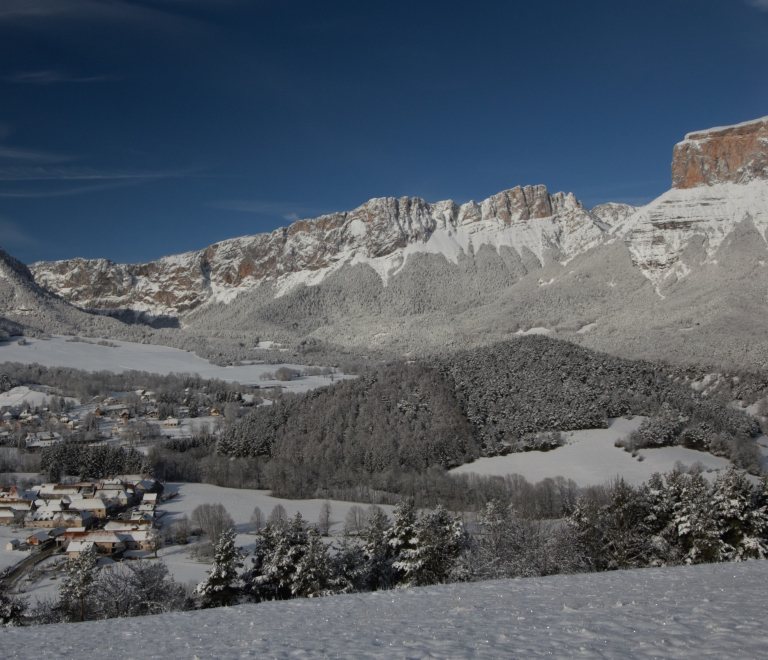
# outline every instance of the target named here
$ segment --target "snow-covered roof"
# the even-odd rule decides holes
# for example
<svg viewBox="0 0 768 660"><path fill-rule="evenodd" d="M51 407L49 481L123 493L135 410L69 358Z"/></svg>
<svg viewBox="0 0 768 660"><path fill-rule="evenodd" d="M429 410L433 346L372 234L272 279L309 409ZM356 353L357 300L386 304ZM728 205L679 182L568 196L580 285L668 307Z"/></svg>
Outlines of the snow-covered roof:
<svg viewBox="0 0 768 660"><path fill-rule="evenodd" d="M67 552L71 553L74 552L85 552L90 550L95 546L94 542L90 541L71 541L67 547Z"/></svg>

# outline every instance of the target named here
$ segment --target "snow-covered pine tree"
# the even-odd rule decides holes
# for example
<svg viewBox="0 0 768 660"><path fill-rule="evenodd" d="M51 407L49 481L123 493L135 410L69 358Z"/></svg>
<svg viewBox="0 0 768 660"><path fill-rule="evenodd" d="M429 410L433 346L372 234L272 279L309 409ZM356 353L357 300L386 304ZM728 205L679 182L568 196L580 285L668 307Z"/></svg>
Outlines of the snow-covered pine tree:
<svg viewBox="0 0 768 660"><path fill-rule="evenodd" d="M754 488L743 474L731 465L724 473L720 474L713 485L712 500L712 512L717 524L721 542L720 561L743 561L747 559L764 559L768 553L765 536L768 525L768 519L765 506L760 503Z"/></svg>
<svg viewBox="0 0 768 660"><path fill-rule="evenodd" d="M69 560L66 570L66 574L60 588L60 599L61 607L66 617L71 620L82 621L86 620L92 595L92 586L97 576L97 557L94 545L87 550L82 552L76 557Z"/></svg>
<svg viewBox="0 0 768 660"><path fill-rule="evenodd" d="M361 535L363 543L363 553L365 560L363 581L367 589L373 591L392 587L394 583L393 555L394 549L388 542L388 533L391 526L388 516L378 507L371 507L367 524Z"/></svg>
<svg viewBox="0 0 768 660"><path fill-rule="evenodd" d="M221 534L218 541L214 547L214 561L213 566L207 578L197 586L196 593L203 596L202 607L207 608L234 605L237 601L241 592L240 577L237 570L242 566L241 553L235 546L235 531L231 529L225 529Z"/></svg>
<svg viewBox="0 0 768 660"><path fill-rule="evenodd" d="M417 540L417 513L414 498L405 498L394 507L394 523L386 532L386 541L389 546L395 570L395 581L398 582L404 578L404 571L394 564L402 560L416 548Z"/></svg>
<svg viewBox="0 0 768 660"><path fill-rule="evenodd" d="M705 478L700 473L692 474L683 474L673 473L667 476L667 493L672 499L672 519L670 523L670 536L673 542L678 545L684 562L688 564L706 563L719 561L722 542L720 538L717 521L712 514L712 506L711 489Z"/></svg>
<svg viewBox="0 0 768 660"><path fill-rule="evenodd" d="M260 534L254 551L253 566L245 577L250 598L258 602L266 600L285 600L294 597L292 592L296 569L305 553L308 545L308 538L305 521L299 512L288 522L270 520Z"/></svg>
<svg viewBox="0 0 768 660"><path fill-rule="evenodd" d="M27 609L27 604L25 600L11 596L8 592L4 582L0 582L0 624L7 627L14 627L22 625L22 618Z"/></svg>
<svg viewBox="0 0 768 660"><path fill-rule="evenodd" d="M296 565L290 590L293 597L318 597L330 595L339 592L341 586L333 575L327 546L323 542L317 530L313 526L306 534L306 543L303 554Z"/></svg>
<svg viewBox="0 0 768 660"><path fill-rule="evenodd" d="M392 566L403 574L399 587L425 586L445 582L454 563L466 544L466 534L459 518L451 515L440 504L434 511L420 517L415 526L416 536L413 548L405 548L401 550L398 560Z"/></svg>

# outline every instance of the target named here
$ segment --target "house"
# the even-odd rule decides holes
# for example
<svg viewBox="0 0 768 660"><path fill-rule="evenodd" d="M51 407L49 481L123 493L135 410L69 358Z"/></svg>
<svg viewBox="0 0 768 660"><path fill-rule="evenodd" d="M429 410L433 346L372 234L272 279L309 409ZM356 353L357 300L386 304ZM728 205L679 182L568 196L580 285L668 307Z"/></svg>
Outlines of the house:
<svg viewBox="0 0 768 660"><path fill-rule="evenodd" d="M104 415L104 411L99 407L97 407L93 414L97 417L101 417Z"/></svg>
<svg viewBox="0 0 768 660"><path fill-rule="evenodd" d="M72 543L76 543L89 542L94 544L97 552L105 554L112 554L126 550L126 543L119 535L114 532L108 531L94 531L89 532L82 536L78 536L76 540L71 541L67 549L68 553Z"/></svg>
<svg viewBox="0 0 768 660"><path fill-rule="evenodd" d="M141 551L153 550L155 545L155 540L151 531L147 530L143 530L139 531L131 531L127 533L118 534L125 542L127 550L143 550Z"/></svg>
<svg viewBox="0 0 768 660"><path fill-rule="evenodd" d="M17 522L21 522L24 518L24 512L16 509L9 505L10 506L0 506L0 525L10 525Z"/></svg>
<svg viewBox="0 0 768 660"><path fill-rule="evenodd" d="M94 524L96 519L90 512L84 511L48 511L39 509L25 517L24 527L40 528L73 527L90 527Z"/></svg>
<svg viewBox="0 0 768 660"><path fill-rule="evenodd" d="M150 478L146 479L142 479L134 483L134 486L137 493L143 494L152 493L161 494L164 490L164 486L158 481L155 479Z"/></svg>
<svg viewBox="0 0 768 660"><path fill-rule="evenodd" d="M17 539L11 539L6 545L6 549L7 551L11 551L19 549L20 543L21 542Z"/></svg>
<svg viewBox="0 0 768 660"><path fill-rule="evenodd" d="M143 494L142 501L144 503L151 503L156 506L158 498L158 493L152 492L146 492Z"/></svg>
<svg viewBox="0 0 768 660"><path fill-rule="evenodd" d="M170 418L169 416L164 422L164 426L169 427L178 427L179 425L179 420L175 418Z"/></svg>
<svg viewBox="0 0 768 660"><path fill-rule="evenodd" d="M108 501L115 501L121 506L127 506L133 503L134 499L134 495L133 492L128 492L124 486L112 486L104 485L104 487L96 490L94 498L97 498Z"/></svg>
<svg viewBox="0 0 768 660"><path fill-rule="evenodd" d="M32 451L38 451L45 447L49 447L56 443L61 442L62 438L60 434L48 432L27 433L25 440L27 450Z"/></svg>
<svg viewBox="0 0 768 660"><path fill-rule="evenodd" d="M42 484L37 491L37 497L39 498L48 500L53 499L60 499L68 496L71 497L79 497L79 488L75 486L67 486L51 483L46 484Z"/></svg>
<svg viewBox="0 0 768 660"><path fill-rule="evenodd" d="M118 520L108 521L104 527L105 531L120 532L126 532L146 530L152 526L152 518L145 519Z"/></svg>
<svg viewBox="0 0 768 660"><path fill-rule="evenodd" d="M220 414L221 414L219 410L215 408L212 408L210 411L210 415L213 416L220 416Z"/></svg>
<svg viewBox="0 0 768 660"><path fill-rule="evenodd" d="M50 536L48 532L43 530L39 530L30 535L27 539L27 543L31 546L42 548L53 543L54 539Z"/></svg>
<svg viewBox="0 0 768 660"><path fill-rule="evenodd" d="M70 559L75 558L80 555L80 553L89 551L93 549L95 544L93 542L85 541L72 541L67 547L67 552Z"/></svg>
<svg viewBox="0 0 768 660"><path fill-rule="evenodd" d="M107 517L107 511L111 508L103 499L93 497L88 499L80 498L72 499L69 505L69 510L88 511L92 513L97 519L103 519Z"/></svg>

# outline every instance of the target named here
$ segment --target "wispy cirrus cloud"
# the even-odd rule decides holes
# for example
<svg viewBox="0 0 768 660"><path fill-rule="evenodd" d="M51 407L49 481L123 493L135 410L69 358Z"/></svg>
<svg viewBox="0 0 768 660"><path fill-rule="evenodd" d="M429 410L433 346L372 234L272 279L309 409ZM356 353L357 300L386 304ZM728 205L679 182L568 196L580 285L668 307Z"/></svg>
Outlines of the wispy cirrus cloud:
<svg viewBox="0 0 768 660"><path fill-rule="evenodd" d="M13 247L24 246L30 246L37 245L37 241L32 237L19 228L17 224L7 219L0 217L0 245L8 245Z"/></svg>
<svg viewBox="0 0 768 660"><path fill-rule="evenodd" d="M103 172L92 170L46 170L31 168L26 172L15 169L0 169L0 198L34 199L71 196L139 185L161 180L188 176L188 172L171 171L149 172ZM1 185L14 182L24 182L35 184L35 188L15 189L7 189Z"/></svg>
<svg viewBox="0 0 768 660"><path fill-rule="evenodd" d="M768 0L746 0L747 4L762 11L768 11Z"/></svg>
<svg viewBox="0 0 768 660"><path fill-rule="evenodd" d="M46 85L60 83L77 83L81 84L109 82L119 80L120 76L109 75L79 76L66 74L66 73L54 70L41 70L43 71L20 72L7 77L5 80L9 82L39 85Z"/></svg>
<svg viewBox="0 0 768 660"><path fill-rule="evenodd" d="M29 162L40 164L49 164L66 162L75 159L69 156L31 149L23 148L17 148L0 145L0 160L7 160Z"/></svg>
<svg viewBox="0 0 768 660"><path fill-rule="evenodd" d="M276 217L280 217L290 222L294 222L302 218L310 217L322 213L316 207L307 205L287 202L278 202L254 200L223 200L208 204L209 207L234 211L264 215Z"/></svg>

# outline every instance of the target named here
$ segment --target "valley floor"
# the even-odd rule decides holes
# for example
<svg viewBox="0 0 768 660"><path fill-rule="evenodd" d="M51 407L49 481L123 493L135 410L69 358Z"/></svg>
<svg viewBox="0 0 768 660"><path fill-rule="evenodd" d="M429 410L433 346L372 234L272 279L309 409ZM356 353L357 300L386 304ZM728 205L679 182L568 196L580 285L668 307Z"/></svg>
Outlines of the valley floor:
<svg viewBox="0 0 768 660"><path fill-rule="evenodd" d="M16 341L0 342L0 362L10 361L26 364L36 363L46 367L67 367L90 371L108 371L114 373L135 370L165 375L172 373L193 373L207 379L216 378L230 382L267 387L279 386L290 392L298 393L332 384L332 380L325 376L301 376L289 381L261 380L262 373L273 372L282 366L301 371L304 366L295 364L256 364L223 367L212 364L190 352L165 346L121 341L112 341L113 346L98 346L95 339L87 340L93 343L67 341L68 337L52 336L46 339L26 338L26 345L19 345ZM351 377L337 374L334 379Z"/></svg>
<svg viewBox="0 0 768 660"><path fill-rule="evenodd" d="M4 659L89 658L237 659L244 658L512 658L552 657L565 658L764 658L768 643L766 591L768 587L768 562L752 561L740 564L719 564L449 585L308 600L297 600L187 613L31 628L0 630L0 645Z"/></svg>

